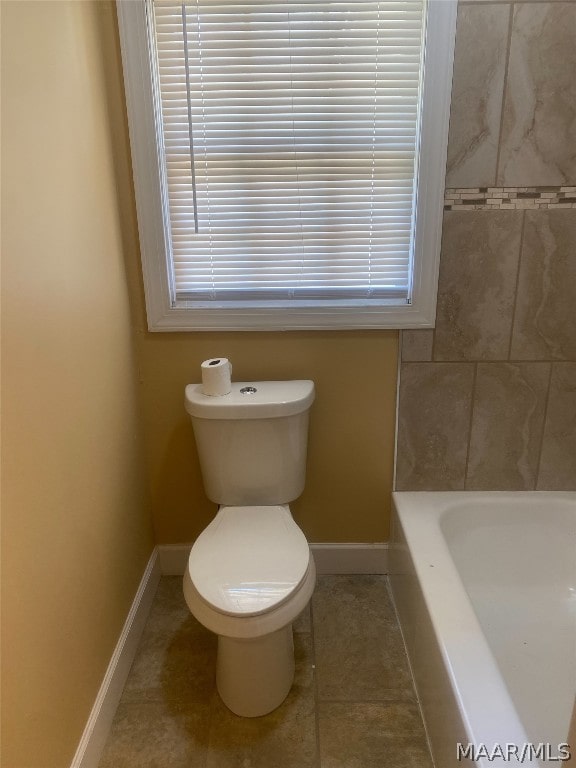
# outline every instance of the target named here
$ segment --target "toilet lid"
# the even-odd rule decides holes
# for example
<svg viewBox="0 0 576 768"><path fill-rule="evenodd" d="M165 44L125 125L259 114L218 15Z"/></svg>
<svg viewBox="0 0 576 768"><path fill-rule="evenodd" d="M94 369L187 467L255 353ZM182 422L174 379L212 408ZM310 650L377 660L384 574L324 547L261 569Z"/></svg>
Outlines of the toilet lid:
<svg viewBox="0 0 576 768"><path fill-rule="evenodd" d="M192 548L188 566L191 579L200 596L216 610L229 615L253 616L276 607L290 596L299 586L307 572L309 561L309 548L306 538L295 522L286 506L248 506L244 507L222 507L212 522L199 536Z"/></svg>

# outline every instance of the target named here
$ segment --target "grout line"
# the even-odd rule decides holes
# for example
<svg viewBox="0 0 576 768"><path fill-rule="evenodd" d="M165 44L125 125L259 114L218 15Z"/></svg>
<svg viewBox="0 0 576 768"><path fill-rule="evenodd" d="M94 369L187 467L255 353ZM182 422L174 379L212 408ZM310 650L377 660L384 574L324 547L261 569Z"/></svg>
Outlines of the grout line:
<svg viewBox="0 0 576 768"><path fill-rule="evenodd" d="M401 622L400 621L398 610L389 576L386 576L386 582L387 590L397 625L399 629L402 643L409 671L416 704L422 725L430 759L431 765L435 768L436 764L433 753L432 746L427 724L424 716L421 699L419 695L411 659L408 651L408 647Z"/></svg>
<svg viewBox="0 0 576 768"><path fill-rule="evenodd" d="M478 361L474 365L474 370L472 386L469 423L468 426L468 433L466 457L465 464L463 490L467 490L468 477L469 463L471 444L473 421L476 392L477 385Z"/></svg>
<svg viewBox="0 0 576 768"><path fill-rule="evenodd" d="M540 441L538 459L536 467L534 486L532 490L536 490L538 486L543 451L544 437L550 402L551 383L553 370L553 362L547 363L550 367L546 397L546 401L540 437Z"/></svg>
<svg viewBox="0 0 576 768"><path fill-rule="evenodd" d="M321 703L327 705L338 705L342 707L360 705L377 705L383 707L391 707L397 705L409 706L414 707L416 716L423 728L427 748L431 751L426 734L420 701L416 693L412 693L410 698L396 696L392 698L382 699L368 698L370 699L327 699L321 700ZM408 660L407 665L410 670L410 677L413 678L413 674ZM319 768L324 768L320 762ZM414 681L410 684L414 688Z"/></svg>
<svg viewBox="0 0 576 768"><path fill-rule="evenodd" d="M514 3L511 3L509 12L508 31L508 35L506 51L506 58L503 82L503 87L501 107L500 122L498 137L498 144L495 173L495 185L498 186L499 179L502 136L506 98L508 82L510 56L513 25L514 7Z"/></svg>
<svg viewBox="0 0 576 768"><path fill-rule="evenodd" d="M395 399L394 428L394 441L392 481L392 492L396 492L397 478L398 455L400 416L400 400L402 376L403 371L402 352L402 335L403 331L401 331L399 340L400 344L397 360Z"/></svg>
<svg viewBox="0 0 576 768"><path fill-rule="evenodd" d="M517 303L519 288L519 279L521 266L524 241L525 225L526 213L524 210L521 227L519 248L518 253L518 261L517 265L512 315L512 320L511 324L507 360L511 362L511 355L513 340L516 317Z"/></svg>
<svg viewBox="0 0 576 768"><path fill-rule="evenodd" d="M321 768L320 736L319 721L319 704L320 700L318 692L318 681L317 670L316 649L312 597L309 604L310 610L310 628L312 651L313 675L314 701L315 730L316 750L316 761L317 768Z"/></svg>
<svg viewBox="0 0 576 768"><path fill-rule="evenodd" d="M332 698L324 699L320 699L321 703L328 704L382 704L386 705L401 704L412 704L419 705L419 699L415 687L414 679L412 673L410 675L411 681L410 688L411 698L402 697L397 695L387 698L361 698L339 699ZM403 640L403 650L408 663L407 651Z"/></svg>
<svg viewBox="0 0 576 768"><path fill-rule="evenodd" d="M437 300L436 312L435 316L434 327L431 329L433 334L431 349L430 354L430 361L426 362L436 362L435 358L436 346L436 331L438 324L438 318L439 304ZM440 273L439 271L438 284L438 294L440 291Z"/></svg>

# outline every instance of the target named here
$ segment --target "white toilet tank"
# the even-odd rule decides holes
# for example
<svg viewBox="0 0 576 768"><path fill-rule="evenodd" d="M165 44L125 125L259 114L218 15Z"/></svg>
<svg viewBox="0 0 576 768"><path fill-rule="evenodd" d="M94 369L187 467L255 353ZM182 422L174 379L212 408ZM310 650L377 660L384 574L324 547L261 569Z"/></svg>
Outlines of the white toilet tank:
<svg viewBox="0 0 576 768"><path fill-rule="evenodd" d="M206 494L213 502L228 506L273 505L288 503L301 495L305 482L309 409L314 399L314 382L307 380L294 381L244 382L233 383L229 394L218 397L204 396L201 384L187 385L185 393L186 410L191 415Z"/></svg>

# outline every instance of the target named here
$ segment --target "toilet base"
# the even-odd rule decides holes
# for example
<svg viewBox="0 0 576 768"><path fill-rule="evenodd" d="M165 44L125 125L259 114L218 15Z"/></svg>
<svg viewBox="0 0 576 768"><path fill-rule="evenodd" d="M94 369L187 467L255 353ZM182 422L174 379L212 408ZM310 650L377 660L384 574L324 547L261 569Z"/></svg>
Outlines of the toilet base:
<svg viewBox="0 0 576 768"><path fill-rule="evenodd" d="M216 677L217 689L223 701L230 710L239 716L254 717L265 715L279 706L289 693L294 677L294 653L292 623L272 633L249 639L218 636L218 651Z"/></svg>

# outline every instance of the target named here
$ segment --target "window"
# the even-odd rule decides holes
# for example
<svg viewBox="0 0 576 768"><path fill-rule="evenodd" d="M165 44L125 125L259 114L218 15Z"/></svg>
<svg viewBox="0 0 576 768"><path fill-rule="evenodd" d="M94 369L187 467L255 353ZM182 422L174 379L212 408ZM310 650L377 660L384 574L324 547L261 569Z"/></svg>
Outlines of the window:
<svg viewBox="0 0 576 768"><path fill-rule="evenodd" d="M149 328L155 330L426 327L434 322L456 0L189 0L118 0L119 16Z"/></svg>

